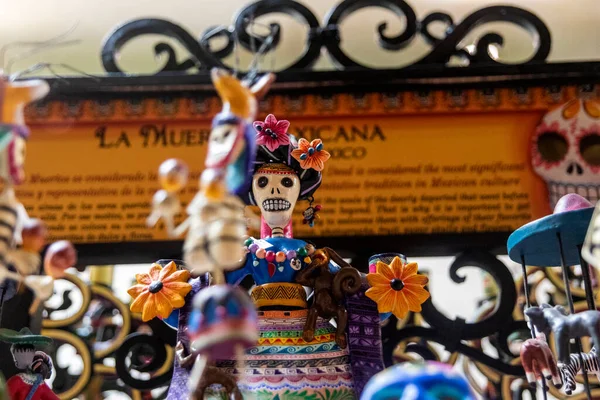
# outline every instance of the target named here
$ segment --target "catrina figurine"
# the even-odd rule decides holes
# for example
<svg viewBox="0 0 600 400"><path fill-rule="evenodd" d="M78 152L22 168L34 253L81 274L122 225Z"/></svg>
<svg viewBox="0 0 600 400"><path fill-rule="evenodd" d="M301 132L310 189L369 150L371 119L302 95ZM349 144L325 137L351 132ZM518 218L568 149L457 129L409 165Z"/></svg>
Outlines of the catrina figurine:
<svg viewBox="0 0 600 400"><path fill-rule="evenodd" d="M52 343L52 339L45 336L32 334L29 329L25 328L18 332L13 330L0 328L0 341L6 342L11 344L11 353L16 367L20 372L9 379L6 384L8 393L12 400L57 400L59 399L45 382L52 375L53 365L51 358L45 353L39 349L47 346Z"/></svg>
<svg viewBox="0 0 600 400"><path fill-rule="evenodd" d="M187 209L188 218L179 226L164 224L175 234L188 233L184 245L184 260L193 277L210 272L213 285L207 288L190 281L193 288L179 312L177 360L168 399L240 397L257 395L263 398L315 397L355 398L373 374L383 369L380 323L380 315L395 313L400 316L420 309L420 305L429 296L424 287L428 280L417 273L417 265L399 259L388 264L378 263L371 277L363 276L329 248L317 249L314 244L293 238L292 214L298 200L308 200L312 209L304 214L307 221L314 222L313 195L321 185L323 168L330 157L321 139L297 139L288 132L290 122L270 114L263 120L251 122L256 110L256 99L246 85L224 72L212 72L213 82L224 104L223 111L215 118L209 141L206 168L201 176L200 190ZM151 225L161 218L170 219L176 214L178 205L177 194L188 168L170 159L160 175L163 189L155 198L153 214L148 221ZM260 208L260 238L246 237L248 215L244 215L244 204ZM245 293L236 288L249 276L255 283L248 302ZM313 306L309 308L308 293L315 290ZM253 140L255 145L244 146L236 140ZM251 128L253 135L240 135ZM329 321L334 317L338 328Z"/></svg>

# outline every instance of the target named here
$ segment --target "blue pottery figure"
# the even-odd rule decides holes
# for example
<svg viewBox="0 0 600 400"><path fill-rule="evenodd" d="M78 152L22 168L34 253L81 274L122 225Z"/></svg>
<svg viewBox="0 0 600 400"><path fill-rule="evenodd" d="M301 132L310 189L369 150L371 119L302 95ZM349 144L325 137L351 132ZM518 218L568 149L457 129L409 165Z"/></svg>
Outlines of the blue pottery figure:
<svg viewBox="0 0 600 400"><path fill-rule="evenodd" d="M391 399L404 400L475 400L467 381L448 365L436 362L418 362L397 364L377 374L367 383L360 399L365 400L387 400Z"/></svg>

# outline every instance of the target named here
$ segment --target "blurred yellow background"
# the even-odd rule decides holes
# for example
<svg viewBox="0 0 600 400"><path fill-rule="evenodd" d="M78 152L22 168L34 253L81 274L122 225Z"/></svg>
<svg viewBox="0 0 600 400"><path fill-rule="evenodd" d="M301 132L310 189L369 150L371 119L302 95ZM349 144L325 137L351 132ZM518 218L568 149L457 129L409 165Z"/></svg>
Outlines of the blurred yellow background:
<svg viewBox="0 0 600 400"><path fill-rule="evenodd" d="M242 0L102 0L26 0L14 1L2 0L2 22L0 26L0 45L21 41L42 41L57 36L76 26L68 38L81 40L78 44L51 49L28 57L23 57L24 48L18 48L10 52L4 64L12 60L11 72L22 70L38 62L63 63L92 74L104 73L100 58L100 52L104 38L117 26L133 19L147 17L164 18L181 25L197 38L210 26L230 24L236 12L249 2ZM518 2L491 0L411 0L410 4L420 20L432 11L442 11L451 14L455 21L460 21L469 14L483 7L501 4L518 6L534 12L547 24L553 36L553 44L550 61L600 60L600 0L522 0ZM380 22L387 21L389 36L404 29L404 20L381 8L373 7L351 15L342 26L343 48L359 59L378 67L397 67L409 64L428 52L429 46L419 37L409 47L399 51L385 51L376 46L376 29ZM288 16L271 15L256 20L263 23L276 18L282 22L282 42L276 54L266 56L263 67L270 69L273 64L280 69L290 64L303 47L306 28ZM476 29L466 40L467 44L487 31L501 31L506 40L504 47L499 52L501 59L515 62L528 58L532 51L532 42L524 29L505 23L488 23ZM154 59L153 46L157 37L148 36L134 41L124 47L119 62L122 69L134 73L153 73L161 66L161 60ZM340 0L302 0L322 22L327 13ZM326 56L318 62L317 68L333 68ZM185 51L178 47L179 60L185 60ZM69 75L72 71L56 68L59 72ZM242 54L242 68L249 58ZM230 56L227 62L233 66L234 57ZM437 26L437 31L442 32L443 26Z"/></svg>

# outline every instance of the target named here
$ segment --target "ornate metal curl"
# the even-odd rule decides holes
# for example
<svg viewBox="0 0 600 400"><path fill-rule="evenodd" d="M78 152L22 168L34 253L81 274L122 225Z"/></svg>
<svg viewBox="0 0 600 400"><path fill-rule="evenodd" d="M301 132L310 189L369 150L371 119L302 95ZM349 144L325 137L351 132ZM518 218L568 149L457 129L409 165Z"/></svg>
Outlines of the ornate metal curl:
<svg viewBox="0 0 600 400"><path fill-rule="evenodd" d="M155 53L157 56L167 53L168 59L161 72L172 71L181 71L186 70L200 63L203 69L207 69L213 67L224 67L219 58L214 55L206 45L206 41L198 41L183 28L169 21L160 19L141 19L129 22L119 27L113 32L108 37L105 41L101 54L103 65L107 72L123 72L118 66L116 62L117 55L122 47L128 42L135 37L149 34L155 34L164 35L177 40L181 45L185 47L192 57L192 62L187 61L182 64L177 63L175 56L175 50L169 45L165 43L160 43L155 46ZM217 52L216 55L222 55Z"/></svg>
<svg viewBox="0 0 600 400"><path fill-rule="evenodd" d="M254 53L265 43L264 52L274 51L280 44L281 25L274 22L270 24L273 34L265 44L267 37L248 32L248 28L254 19L274 13L287 14L308 28L305 49L285 70L310 69L317 61L324 46L337 69L354 68L371 69L350 56L343 48L343 38L340 32L340 26L350 15L365 8L376 7L387 9L406 21L404 31L395 36L386 36L387 22L377 24L378 43L385 50L398 51L409 45L420 34L432 47L431 51L411 65L436 64L446 65L452 57L458 56L470 64L480 63L497 64L502 62L490 55L489 45L504 45L504 37L498 33L486 33L477 40L474 51L458 47L462 40L477 27L490 22L509 22L524 28L531 36L535 49L530 58L522 63L546 61L551 47L551 33L540 17L528 11L514 6L491 6L475 11L457 24L449 14L441 12L431 13L419 21L412 7L405 0L343 0L329 11L321 24L318 19L305 5L293 0L259 0L243 8L234 17L233 28L221 26L205 30L199 41L175 23L159 19L142 19L129 22L116 29L105 41L102 52L103 65L107 72L117 73L123 72L116 63L117 54L126 43L138 36L149 34L165 35L176 40L188 51L191 58L181 63L176 61L174 47L165 43L157 43L154 49L155 55L167 55L167 60L160 72L180 72L192 69L205 70L215 67L225 67L223 60L232 53L236 37L242 47ZM431 23L440 22L447 26L444 36L437 36L430 32ZM226 45L219 49L211 49L210 41L217 37L226 38Z"/></svg>
<svg viewBox="0 0 600 400"><path fill-rule="evenodd" d="M116 352L115 356L116 370L118 376L127 386L139 390L149 390L167 384L172 376L174 363L173 350L176 340L176 331L160 320L154 319L148 322L148 326L152 329L152 334L133 333L128 336ZM131 374L131 370L150 373L152 377L146 380L136 378ZM127 362L128 358L130 362L129 367Z"/></svg>
<svg viewBox="0 0 600 400"><path fill-rule="evenodd" d="M525 375L522 367L487 355L477 346L471 346L465 341L477 341L487 337L496 336L496 346L505 354L512 355L508 345L508 337L511 333L522 330L527 331L527 324L523 321L514 320L513 313L517 300L517 293L512 275L506 266L492 254L480 251L469 251L458 256L450 267L450 276L454 282L461 283L465 281L464 277L459 275L458 271L465 267L478 267L491 275L497 286L500 294L493 310L485 314L474 323L466 323L464 319L457 318L452 320L435 308L431 299L422 305L421 316L431 327L417 326L408 326L398 331L386 330L386 341L384 341L384 354L392 352L396 344L413 337L418 337L424 340L436 342L443 345L447 351L460 353L477 363L487 366L503 374L519 376Z"/></svg>

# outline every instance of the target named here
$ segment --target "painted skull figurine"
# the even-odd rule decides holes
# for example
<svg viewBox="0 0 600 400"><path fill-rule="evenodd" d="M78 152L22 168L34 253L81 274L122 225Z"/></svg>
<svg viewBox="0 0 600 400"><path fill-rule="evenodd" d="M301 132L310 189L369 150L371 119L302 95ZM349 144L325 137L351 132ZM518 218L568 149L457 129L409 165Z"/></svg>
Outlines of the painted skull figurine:
<svg viewBox="0 0 600 400"><path fill-rule="evenodd" d="M596 100L586 100L574 99L546 114L536 129L531 149L532 162L535 172L547 182L550 199L550 204L553 208L559 198L568 193L576 193L593 202L600 200L600 103Z"/></svg>
<svg viewBox="0 0 600 400"><path fill-rule="evenodd" d="M300 181L298 176L294 170L283 164L266 164L257 171L253 176L252 189L255 200L260 209L263 220L267 224L274 234L279 230L284 231L287 226L291 223L292 214L300 193Z"/></svg>
<svg viewBox="0 0 600 400"><path fill-rule="evenodd" d="M409 400L475 400L467 381L449 366L438 362L412 363L407 362L394 365L375 375L367 384L361 396L361 400L386 400L390 399Z"/></svg>
<svg viewBox="0 0 600 400"><path fill-rule="evenodd" d="M236 354L236 347L240 346L245 349L256 344L259 337L257 325L257 314L253 304L247 294L237 287L225 285L217 285L201 290L193 299L193 310L190 316L187 332L190 339L191 351L195 354L203 355L213 359L230 358Z"/></svg>

